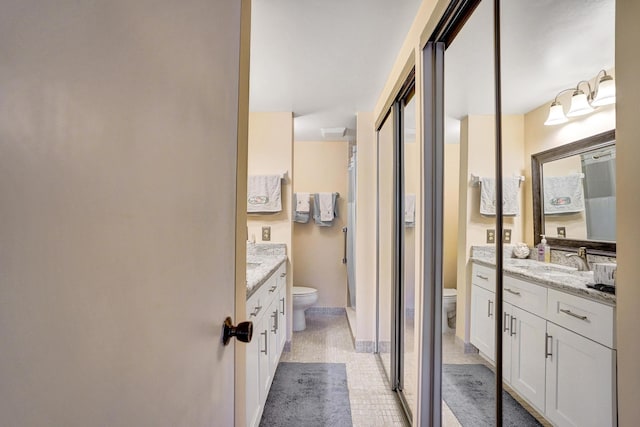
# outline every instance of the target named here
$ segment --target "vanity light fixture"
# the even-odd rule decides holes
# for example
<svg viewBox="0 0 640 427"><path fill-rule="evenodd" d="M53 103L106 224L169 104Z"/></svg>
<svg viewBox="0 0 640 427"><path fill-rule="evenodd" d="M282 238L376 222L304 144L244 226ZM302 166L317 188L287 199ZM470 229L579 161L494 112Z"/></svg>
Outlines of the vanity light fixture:
<svg viewBox="0 0 640 427"><path fill-rule="evenodd" d="M601 70L596 77L593 91L588 81L580 81L575 88L566 89L559 92L550 106L549 115L544 125L556 125L568 122L568 117L575 117L591 113L598 107L615 103L616 99L615 90L615 84L612 76L608 75L605 70ZM573 92L569 111L565 115L562 104L558 101L558 97L567 92ZM586 94L580 85L586 85L588 89Z"/></svg>

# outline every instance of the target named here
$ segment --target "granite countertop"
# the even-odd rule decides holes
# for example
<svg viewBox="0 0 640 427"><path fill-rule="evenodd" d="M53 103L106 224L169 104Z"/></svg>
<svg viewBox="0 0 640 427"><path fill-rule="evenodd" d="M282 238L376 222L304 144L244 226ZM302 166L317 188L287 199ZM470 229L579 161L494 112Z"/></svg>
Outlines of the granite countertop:
<svg viewBox="0 0 640 427"><path fill-rule="evenodd" d="M529 259L505 258L503 265L504 272L511 276L519 279L533 281L544 286L612 305L616 305L616 296L587 287L586 285L594 283L593 271L579 271L575 268L557 264L541 262ZM472 256L471 260L476 263L490 267L495 267L495 257L477 256Z"/></svg>
<svg viewBox="0 0 640 427"><path fill-rule="evenodd" d="M247 257L247 298L249 298L268 278L281 264L285 262L287 258L286 255L253 255Z"/></svg>

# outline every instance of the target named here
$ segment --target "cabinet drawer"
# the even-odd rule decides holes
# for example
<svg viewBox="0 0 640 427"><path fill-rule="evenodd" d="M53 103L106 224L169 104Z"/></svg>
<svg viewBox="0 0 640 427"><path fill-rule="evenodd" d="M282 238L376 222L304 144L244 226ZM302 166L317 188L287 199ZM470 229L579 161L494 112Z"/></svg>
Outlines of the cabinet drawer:
<svg viewBox="0 0 640 427"><path fill-rule="evenodd" d="M614 327L615 311L613 307L593 301L551 289L548 289L547 319L550 321L615 350L615 332Z"/></svg>
<svg viewBox="0 0 640 427"><path fill-rule="evenodd" d="M270 289L277 289L277 284L275 276L271 275L246 302L246 316L247 320L252 320L254 321L261 317L268 307L266 307L270 302L270 298L274 291L269 292Z"/></svg>
<svg viewBox="0 0 640 427"><path fill-rule="evenodd" d="M478 286L479 286L492 292L495 292L495 280L496 276L495 272L495 268L488 267L479 265L474 263L472 266L472 284Z"/></svg>
<svg viewBox="0 0 640 427"><path fill-rule="evenodd" d="M525 281L511 277L505 275L503 287L503 299L511 304L541 317L545 317L547 301L547 288Z"/></svg>

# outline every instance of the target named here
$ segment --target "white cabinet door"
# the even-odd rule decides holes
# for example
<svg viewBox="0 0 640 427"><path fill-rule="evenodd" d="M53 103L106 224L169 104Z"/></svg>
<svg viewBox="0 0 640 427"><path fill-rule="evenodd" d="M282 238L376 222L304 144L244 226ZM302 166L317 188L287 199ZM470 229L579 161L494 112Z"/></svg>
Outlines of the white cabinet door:
<svg viewBox="0 0 640 427"><path fill-rule="evenodd" d="M268 396L269 388L271 383L272 375L270 368L269 353L269 347L270 333L269 329L270 323L270 318L267 311L258 324L258 330L254 332L257 335L253 338L258 340L259 352L258 350L259 358L260 397L260 401L264 402Z"/></svg>
<svg viewBox="0 0 640 427"><path fill-rule="evenodd" d="M259 425L261 413L260 388L259 363L260 342L259 336L254 336L250 343L247 344L246 363L246 413L247 425L251 427L255 427Z"/></svg>
<svg viewBox="0 0 640 427"><path fill-rule="evenodd" d="M280 353L278 350L278 335L280 327L279 316L279 301L276 296L269 306L266 316L268 317L269 331L269 369L273 375L278 365Z"/></svg>
<svg viewBox="0 0 640 427"><path fill-rule="evenodd" d="M548 345L548 356L546 360L546 417L558 426L600 427L616 425L615 396L615 351L547 321Z"/></svg>
<svg viewBox="0 0 640 427"><path fill-rule="evenodd" d="M542 413L544 412L545 398L545 354L546 320L517 307L512 307L512 312L510 322L511 366L511 386Z"/></svg>
<svg viewBox="0 0 640 427"><path fill-rule="evenodd" d="M511 340L512 319L514 307L512 305L505 302L503 306L503 379L507 384L511 384L512 350Z"/></svg>
<svg viewBox="0 0 640 427"><path fill-rule="evenodd" d="M285 313L286 313L286 306L287 302L286 293L286 283L280 285L277 303L279 316L279 322L278 335L277 337L278 343L277 347L279 355L282 352L285 345L286 339L286 325L287 325Z"/></svg>
<svg viewBox="0 0 640 427"><path fill-rule="evenodd" d="M473 285L472 288L471 313L471 318L470 341L475 346L487 357L492 361L495 359L495 303L495 294L479 286Z"/></svg>

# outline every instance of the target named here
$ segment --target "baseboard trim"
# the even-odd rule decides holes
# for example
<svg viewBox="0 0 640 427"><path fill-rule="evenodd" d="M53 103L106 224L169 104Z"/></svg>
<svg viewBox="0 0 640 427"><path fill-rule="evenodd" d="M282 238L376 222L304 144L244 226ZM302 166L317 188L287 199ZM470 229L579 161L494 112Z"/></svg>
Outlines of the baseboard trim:
<svg viewBox="0 0 640 427"><path fill-rule="evenodd" d="M355 342L355 351L358 353L374 353L375 351L375 342L373 341L357 340Z"/></svg>
<svg viewBox="0 0 640 427"><path fill-rule="evenodd" d="M309 307L305 313L312 314L335 315L346 315L346 309L343 307Z"/></svg>

